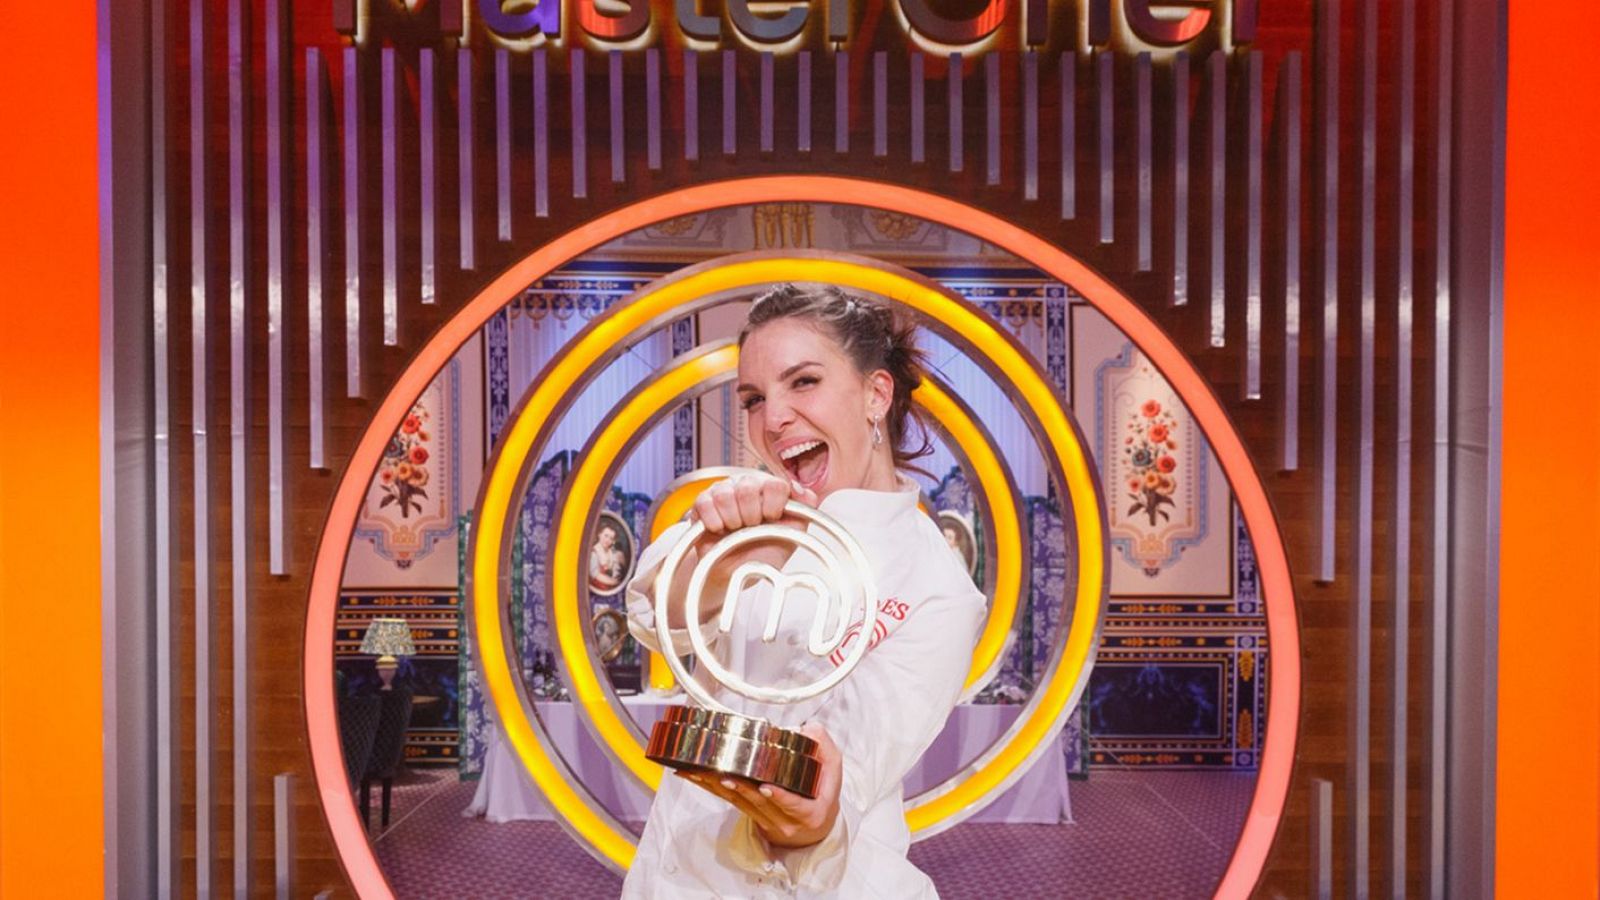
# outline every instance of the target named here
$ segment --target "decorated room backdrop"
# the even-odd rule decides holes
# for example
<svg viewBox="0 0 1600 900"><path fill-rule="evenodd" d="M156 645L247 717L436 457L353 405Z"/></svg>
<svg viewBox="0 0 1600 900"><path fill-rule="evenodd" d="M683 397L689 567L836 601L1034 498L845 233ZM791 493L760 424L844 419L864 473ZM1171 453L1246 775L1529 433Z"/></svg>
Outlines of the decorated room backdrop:
<svg viewBox="0 0 1600 900"><path fill-rule="evenodd" d="M1111 598L1092 682L1062 741L1070 772L1084 776L1097 767L1253 767L1266 702L1265 622L1253 578L1253 556L1217 461L1170 386L1123 334L1067 288L973 238L911 217L854 207L774 204L712 212L671 221L630 234L526 287L446 368L406 420L373 484L346 578L352 589L342 606L340 654L353 686L372 678L369 658L358 655L360 614L384 591L421 629L447 618L449 642L404 663L422 696L435 697L412 730L410 753L415 760L457 762L466 779L480 773L494 716L478 681L470 631L460 614L462 519L503 427L542 366L598 313L657 278L709 257L753 248L828 248L871 254L937 280L986 310L1029 351L1069 401L1100 471L1111 529ZM736 303L676 322L672 329L623 352L573 401L531 478L513 551L513 626L527 685L537 698L566 699L548 620L546 564L563 481L600 418L619 397L677 353L737 329L744 305ZM1055 626L1072 613L1061 604L1073 554L1043 459L1007 395L973 362L933 333L922 332L929 363L970 404L1001 450L1023 497L1031 532L1032 592L1020 616L1019 634L996 675L973 702L1020 703L1031 693L1046 663ZM723 387L665 417L622 465L605 502L640 541L650 503L673 478L699 466L753 464L730 389ZM934 453L919 463L937 478L920 477L930 509L956 511L974 522L983 516L950 449L936 440ZM620 665L639 664L639 650L630 640ZM426 505L405 515L391 496ZM409 490L419 476L432 491ZM616 596L594 603L620 607Z"/></svg>

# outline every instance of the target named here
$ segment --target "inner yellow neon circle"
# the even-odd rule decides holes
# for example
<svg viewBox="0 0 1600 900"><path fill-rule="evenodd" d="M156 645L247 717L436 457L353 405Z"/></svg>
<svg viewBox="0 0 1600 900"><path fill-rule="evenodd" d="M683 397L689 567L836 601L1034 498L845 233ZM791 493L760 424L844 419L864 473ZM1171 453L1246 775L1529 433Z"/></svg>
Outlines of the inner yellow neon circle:
<svg viewBox="0 0 1600 900"><path fill-rule="evenodd" d="M1017 348L980 313L909 277L840 259L768 258L730 263L688 275L627 303L583 333L547 371L508 430L485 485L473 553L474 584L500 586L500 550L520 468L563 393L597 361L654 318L696 298L769 283L799 279L851 287L897 300L940 322L964 338L1003 373L1038 420L1065 481L1079 543L1075 610L1057 666L1039 690L1032 711L1005 746L985 754L973 772L954 786L907 809L907 822L914 832L933 827L983 800L1052 736L1088 660L1102 603L1104 563L1098 500L1090 464L1063 407L1054 392ZM606 860L624 868L632 859L633 837L571 785L542 745L524 709L508 658L498 597L491 603L474 603L474 620L480 639L485 682L512 747L557 813ZM586 658L578 615L560 616L563 606L576 607L579 543L587 521L587 507L574 524L565 510L553 557L556 597L573 596L574 603L557 605L557 638L567 659ZM715 352L669 369L649 390L639 392L617 418L634 419L655 395L676 396L735 362ZM614 749L637 748L637 740L610 708L591 666L570 666L574 692L587 712L596 712L596 730ZM634 768L625 752L617 754L648 784L658 785L661 771L637 754L647 769ZM569 497L593 497L600 485L574 480ZM997 544L1000 526L1016 529L1016 517L996 512ZM577 473L597 482L604 465L584 465ZM589 456L606 460L606 450L597 440ZM615 452L630 433L618 428ZM1006 596L997 579L996 597Z"/></svg>
<svg viewBox="0 0 1600 900"><path fill-rule="evenodd" d="M586 648L583 630L587 620L579 606L582 539L609 464L624 452L628 440L692 385L675 369L643 388L606 422L571 475L551 558L554 606L553 622L574 698L593 724L597 735L640 780L653 789L658 788L663 768L645 757L643 745L608 700ZM967 681L969 685L983 676L1000 656L1013 621L1022 581L1020 518L1000 461L975 424L952 398L934 382L924 382L913 397L934 416L966 453L989 502L996 533L997 566L995 604L975 652ZM736 369L738 349L730 346L709 352L694 364L692 371L708 378Z"/></svg>

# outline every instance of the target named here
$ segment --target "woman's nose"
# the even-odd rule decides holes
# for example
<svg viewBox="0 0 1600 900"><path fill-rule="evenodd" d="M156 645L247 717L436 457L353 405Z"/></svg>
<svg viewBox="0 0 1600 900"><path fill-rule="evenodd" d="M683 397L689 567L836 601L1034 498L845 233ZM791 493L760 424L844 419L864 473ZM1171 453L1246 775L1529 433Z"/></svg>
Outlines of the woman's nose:
<svg viewBox="0 0 1600 900"><path fill-rule="evenodd" d="M793 407L782 400L769 399L765 404L766 428L769 437L778 437L792 424L796 417Z"/></svg>

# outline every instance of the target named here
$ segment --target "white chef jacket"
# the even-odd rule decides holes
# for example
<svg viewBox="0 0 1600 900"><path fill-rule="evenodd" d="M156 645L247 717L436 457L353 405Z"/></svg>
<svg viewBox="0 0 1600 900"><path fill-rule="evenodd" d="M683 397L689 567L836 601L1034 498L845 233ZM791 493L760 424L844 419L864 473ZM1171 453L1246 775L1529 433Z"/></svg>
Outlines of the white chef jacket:
<svg viewBox="0 0 1600 900"><path fill-rule="evenodd" d="M937 898L932 881L906 859L910 836L904 817L902 780L941 730L960 694L987 603L933 521L917 508L919 493L913 481L897 475L900 491L841 489L821 500L820 509L840 521L864 548L876 583L880 613L863 660L843 682L819 698L786 705L762 704L719 687L697 667L695 677L728 708L795 730L808 721L820 722L842 751L843 778L835 827L819 844L793 850L768 845L745 814L700 787L669 775L661 784L621 895L628 898L728 897ZM810 684L824 676L842 655L819 659L806 652L815 600L805 591L789 591L774 644L761 643L771 585L763 580L744 590L731 633L716 632L716 619L700 627L719 663L751 683L765 686ZM660 652L652 606L641 588L653 580L669 547L688 525L679 522L646 549L627 591L630 631L640 642ZM821 562L807 550L797 549L783 568L784 573L821 572ZM688 654L688 633L674 632L674 651ZM858 610L845 647L860 639Z"/></svg>

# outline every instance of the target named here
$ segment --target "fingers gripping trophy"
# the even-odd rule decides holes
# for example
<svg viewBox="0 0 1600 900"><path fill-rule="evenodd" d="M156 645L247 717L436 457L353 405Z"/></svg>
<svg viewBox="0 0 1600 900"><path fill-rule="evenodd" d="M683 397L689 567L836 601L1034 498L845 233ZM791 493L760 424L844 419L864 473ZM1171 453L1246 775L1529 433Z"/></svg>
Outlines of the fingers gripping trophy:
<svg viewBox="0 0 1600 900"><path fill-rule="evenodd" d="M680 537L663 560L654 583L655 627L662 647L671 646L671 587L691 550L700 550L681 599L693 657L706 678L735 694L761 703L787 705L820 697L848 677L870 647L866 639L847 643L850 634L872 634L879 611L871 570L861 545L838 521L810 506L792 499L784 502L782 519L734 529L706 548L707 524L696 520ZM654 761L684 771L710 773L774 785L814 799L822 764L816 739L731 710L691 674L682 660L670 653L664 658L695 705L674 707L652 728L646 755ZM730 635L742 617L759 613L744 602L765 595L765 622L759 640L775 644L786 605L810 602L812 614L803 652L823 660L843 650L839 664L809 683L794 685L755 685L723 665L712 652L703 629L692 626L702 621L713 573L722 560L744 556L727 578L713 630ZM820 562L819 571L785 572L761 558L749 558L750 545L806 550ZM765 582L770 591L749 590ZM792 523L808 525L821 535Z"/></svg>

